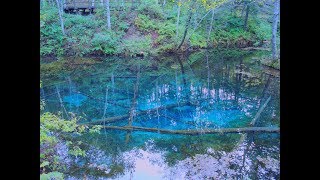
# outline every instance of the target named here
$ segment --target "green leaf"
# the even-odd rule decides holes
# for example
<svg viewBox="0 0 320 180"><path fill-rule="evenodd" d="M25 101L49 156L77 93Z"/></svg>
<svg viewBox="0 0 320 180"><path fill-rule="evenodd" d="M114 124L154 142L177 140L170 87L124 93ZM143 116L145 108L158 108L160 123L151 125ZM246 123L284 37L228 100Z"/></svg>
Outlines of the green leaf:
<svg viewBox="0 0 320 180"><path fill-rule="evenodd" d="M40 164L40 166L41 168L49 165L49 162L48 161L44 161L44 162Z"/></svg>
<svg viewBox="0 0 320 180"><path fill-rule="evenodd" d="M56 172L51 172L47 174L44 174L46 173L40 175L40 180L53 180L51 179L58 180L63 180L64 178L63 173L58 172L54 171Z"/></svg>

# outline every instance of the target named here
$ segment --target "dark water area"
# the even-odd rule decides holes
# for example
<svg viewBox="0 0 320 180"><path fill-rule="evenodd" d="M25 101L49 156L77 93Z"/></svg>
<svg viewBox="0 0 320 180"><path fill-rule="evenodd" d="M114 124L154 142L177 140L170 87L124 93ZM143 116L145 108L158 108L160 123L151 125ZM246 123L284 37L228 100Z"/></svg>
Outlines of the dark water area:
<svg viewBox="0 0 320 180"><path fill-rule="evenodd" d="M83 141L92 146L87 151L90 155L78 162L82 162L81 168L70 167L69 179L82 179L84 174L91 179L211 179L279 179L280 167L279 140L279 134L259 132L249 133L223 133L210 134L202 133L195 135L167 133L161 133L160 130L177 131L196 131L203 132L207 129L242 128L249 126L259 110L267 102L254 126L271 128L280 127L280 81L279 72L261 65L258 59L264 56L265 52L233 50L213 50L181 55L169 55L158 57L130 58L111 57L91 58L67 59L41 64L41 78L43 86L41 90L41 99L45 100L46 104L44 111L61 114L66 119L70 116L69 112L81 117L80 123L87 124L99 124L111 127L137 126L145 129L131 131L114 128L102 129L99 135L81 137ZM93 164L100 165L100 170L93 170ZM77 63L63 63L72 61ZM149 132L147 128L154 129Z"/></svg>

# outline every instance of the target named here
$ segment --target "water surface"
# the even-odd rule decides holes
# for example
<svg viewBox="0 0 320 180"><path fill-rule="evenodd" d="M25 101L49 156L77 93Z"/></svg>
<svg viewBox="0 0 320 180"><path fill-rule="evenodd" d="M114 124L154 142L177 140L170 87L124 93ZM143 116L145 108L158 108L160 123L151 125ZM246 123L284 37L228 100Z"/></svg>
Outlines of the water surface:
<svg viewBox="0 0 320 180"><path fill-rule="evenodd" d="M45 111L57 113L61 111L63 118L68 118L68 112L81 116L81 123L93 123L102 119L123 116L127 117L111 122L98 124L120 127L129 125L147 128L152 128L170 130L203 130L207 129L248 127L250 123L269 96L270 100L255 123L256 127L280 127L279 90L279 72L263 66L255 60L263 56L265 52L252 52L236 50L212 50L189 54L179 55L170 55L158 57L132 58L108 57L92 58L66 59L77 63L62 63L61 68L54 70L48 68L54 63L42 63L41 68L41 78L43 85L40 97L46 101ZM212 178L217 179L279 179L279 135L275 133L247 133L186 135L182 134L163 134L158 132L138 131L129 131L113 129L102 130L101 135L82 137L84 141L92 146L88 151L95 157L87 156L83 161L85 165L69 174L70 178L81 179L85 173L93 179L97 178L114 179L208 179ZM96 171L98 165L106 167ZM100 153L100 157L93 154Z"/></svg>

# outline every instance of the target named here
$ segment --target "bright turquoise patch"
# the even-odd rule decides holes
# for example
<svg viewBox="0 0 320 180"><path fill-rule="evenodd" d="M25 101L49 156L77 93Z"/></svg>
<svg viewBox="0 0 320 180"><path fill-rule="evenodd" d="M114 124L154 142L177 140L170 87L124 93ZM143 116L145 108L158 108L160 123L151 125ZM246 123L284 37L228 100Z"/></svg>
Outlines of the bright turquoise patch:
<svg viewBox="0 0 320 180"><path fill-rule="evenodd" d="M68 96L64 96L63 99L64 102L69 103L69 105L75 106L77 107L81 106L83 102L87 99L87 96L81 95L83 94L75 93L77 94L73 94Z"/></svg>

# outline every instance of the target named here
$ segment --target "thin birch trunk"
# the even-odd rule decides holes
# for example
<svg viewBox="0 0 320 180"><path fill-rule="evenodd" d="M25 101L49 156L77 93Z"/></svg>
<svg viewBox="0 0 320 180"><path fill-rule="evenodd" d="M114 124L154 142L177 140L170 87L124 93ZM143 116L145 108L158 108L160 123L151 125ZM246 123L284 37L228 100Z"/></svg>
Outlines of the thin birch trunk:
<svg viewBox="0 0 320 180"><path fill-rule="evenodd" d="M107 27L110 31L111 29L111 24L110 11L109 0L106 0L106 6L107 20Z"/></svg>
<svg viewBox="0 0 320 180"><path fill-rule="evenodd" d="M276 39L277 31L279 16L279 0L275 0L274 5L273 21L272 26L272 41L271 39L272 43L272 58L274 61L277 57L277 48Z"/></svg>
<svg viewBox="0 0 320 180"><path fill-rule="evenodd" d="M208 47L209 46L210 38L211 33L213 24L214 16L214 11L212 8L211 12L212 10L212 14L210 22L209 30L207 40Z"/></svg>
<svg viewBox="0 0 320 180"><path fill-rule="evenodd" d="M65 32L64 25L64 21L63 20L61 6L60 8L61 5L59 0L56 0L56 2L58 9L60 21L61 29L64 36L66 35Z"/></svg>
<svg viewBox="0 0 320 180"><path fill-rule="evenodd" d="M179 0L178 5L177 15L176 28L176 38L178 38L178 28L180 17L180 11L181 7L180 9L181 4L181 0Z"/></svg>

